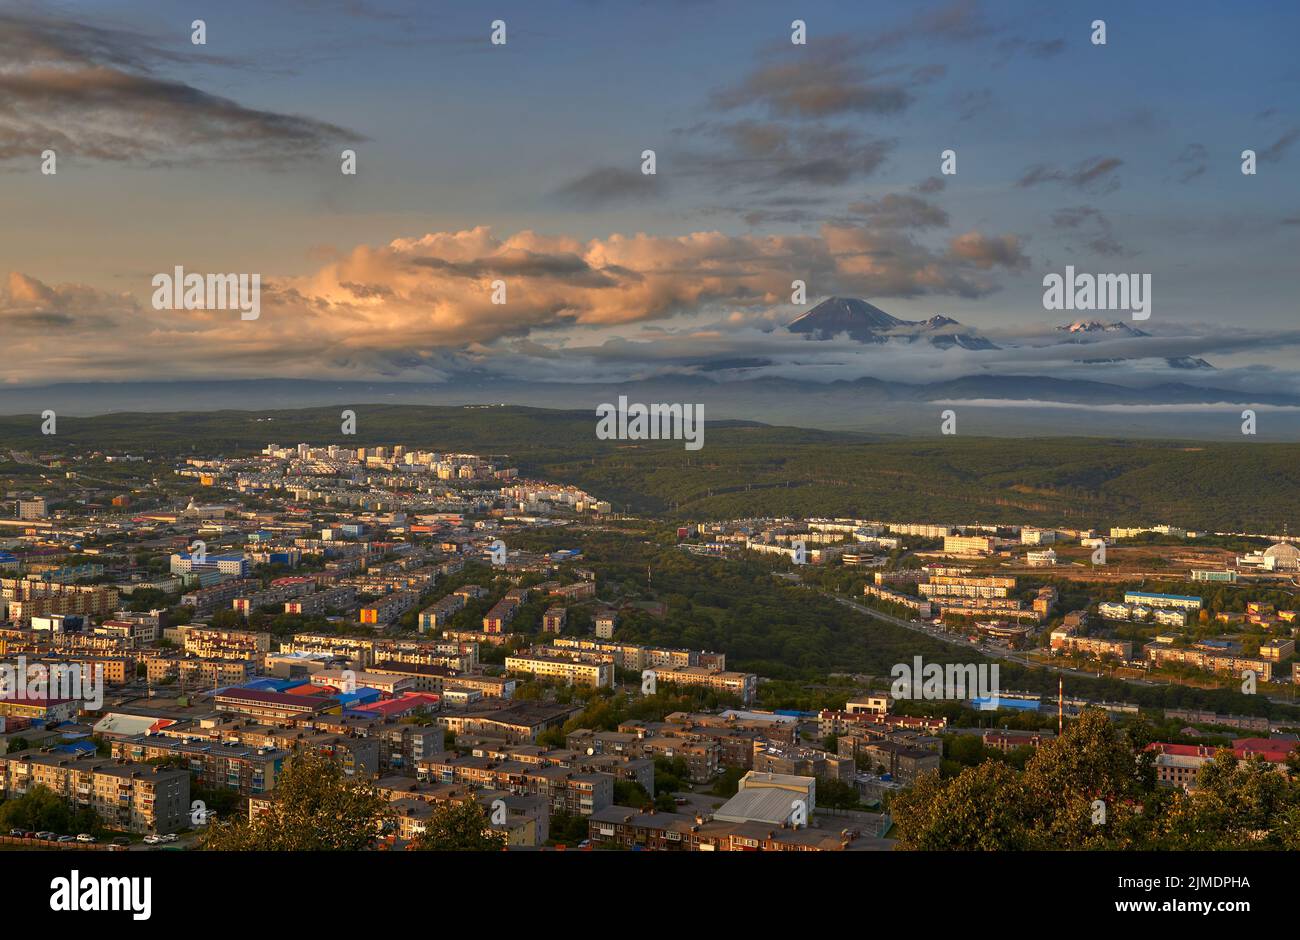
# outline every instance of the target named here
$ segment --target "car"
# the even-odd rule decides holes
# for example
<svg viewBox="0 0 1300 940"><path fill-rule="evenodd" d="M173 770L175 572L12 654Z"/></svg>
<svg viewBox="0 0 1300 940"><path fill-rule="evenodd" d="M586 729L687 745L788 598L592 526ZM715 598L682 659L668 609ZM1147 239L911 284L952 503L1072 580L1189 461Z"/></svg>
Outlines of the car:
<svg viewBox="0 0 1300 940"><path fill-rule="evenodd" d="M80 843L93 843L97 842L97 838L93 835L86 833L81 833L76 836L76 841Z"/></svg>
<svg viewBox="0 0 1300 940"><path fill-rule="evenodd" d="M60 843L65 843L76 842L77 838L71 835L59 835L56 841Z"/></svg>
<svg viewBox="0 0 1300 940"><path fill-rule="evenodd" d="M10 829L9 834L12 837L24 838L27 834L21 829L13 828L15 829Z"/></svg>
<svg viewBox="0 0 1300 940"><path fill-rule="evenodd" d="M122 836L115 837L111 840L111 844L118 846L129 846L131 841L128 837Z"/></svg>
<svg viewBox="0 0 1300 940"><path fill-rule="evenodd" d="M151 845L159 844L163 841L162 838L156 835L148 835L143 838L144 843Z"/></svg>
<svg viewBox="0 0 1300 940"><path fill-rule="evenodd" d="M674 803L679 806L687 805L688 801L685 797L678 797L674 799Z"/></svg>
<svg viewBox="0 0 1300 940"><path fill-rule="evenodd" d="M160 836L160 840L167 843L176 842L179 838L176 833L167 833Z"/></svg>
<svg viewBox="0 0 1300 940"><path fill-rule="evenodd" d="M37 831L35 834L35 838L41 840L52 841L57 839L57 834L51 831Z"/></svg>

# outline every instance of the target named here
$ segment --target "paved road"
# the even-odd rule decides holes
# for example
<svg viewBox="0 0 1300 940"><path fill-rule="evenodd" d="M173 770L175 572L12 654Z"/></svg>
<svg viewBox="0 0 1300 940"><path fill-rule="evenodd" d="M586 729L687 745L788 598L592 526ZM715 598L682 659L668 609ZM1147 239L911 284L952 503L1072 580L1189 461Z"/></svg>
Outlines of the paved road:
<svg viewBox="0 0 1300 940"><path fill-rule="evenodd" d="M940 628L927 624L903 619L830 592L821 592L827 597L862 614L923 634L940 641L974 651L991 658L1018 663L1029 667L1046 669L1066 676L1078 678L1098 678L1097 673L1042 662L1008 650L995 648L982 643L974 643L963 637L957 637ZM1157 680L1103 675L1132 685L1149 687L1169 684ZM1297 704L1289 698L1269 695L1269 700L1279 705L1292 705Z"/></svg>

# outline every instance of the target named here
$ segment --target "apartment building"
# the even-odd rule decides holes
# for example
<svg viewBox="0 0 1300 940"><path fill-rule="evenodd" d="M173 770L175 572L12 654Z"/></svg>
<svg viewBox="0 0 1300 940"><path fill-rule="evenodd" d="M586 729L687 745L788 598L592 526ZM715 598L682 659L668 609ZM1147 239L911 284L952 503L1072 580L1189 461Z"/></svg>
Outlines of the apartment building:
<svg viewBox="0 0 1300 940"><path fill-rule="evenodd" d="M580 709L575 705L529 703L513 704L503 708L485 708L455 713L442 712L436 716L437 722L458 736L464 734L481 735L514 743L535 742L538 735L552 727L559 727Z"/></svg>
<svg viewBox="0 0 1300 940"><path fill-rule="evenodd" d="M922 599L873 584L865 584L864 589L864 596L874 597L885 602L896 604L912 609L922 618L928 618L932 616L932 605L930 601Z"/></svg>
<svg viewBox="0 0 1300 940"><path fill-rule="evenodd" d="M543 632L548 633L557 634L562 633L565 628L567 620L567 610L563 607L555 606L546 610L543 616Z"/></svg>
<svg viewBox="0 0 1300 940"><path fill-rule="evenodd" d="M535 653L506 656L505 667L508 673L526 675L540 679L557 679L566 683L596 688L614 686L614 667L611 661L586 661L582 659Z"/></svg>
<svg viewBox="0 0 1300 940"><path fill-rule="evenodd" d="M92 808L108 829L145 834L171 833L190 825L190 777L186 770L126 764L109 758L23 751L16 754L0 755L0 786L8 799L19 798L37 786L43 786L62 797L72 809Z"/></svg>
<svg viewBox="0 0 1300 940"><path fill-rule="evenodd" d="M750 704L755 698L757 686L757 675L731 671L715 671L702 666L686 666L682 667L660 667L655 669L656 682L683 686L707 688L721 693L738 697L745 704Z"/></svg>
<svg viewBox="0 0 1300 940"><path fill-rule="evenodd" d="M361 607L359 617L361 623L379 625L391 623L419 604L419 593L401 591L380 598Z"/></svg>
<svg viewBox="0 0 1300 940"><path fill-rule="evenodd" d="M421 612L419 618L419 632L424 633L442 629L448 625L455 614L465 607L465 597L460 594L451 594L439 600L435 604Z"/></svg>
<svg viewBox="0 0 1300 940"><path fill-rule="evenodd" d="M269 633L256 631L226 630L196 625L179 628L183 633L183 649L186 654L204 659L225 659L243 661L261 661L269 650L271 637Z"/></svg>
<svg viewBox="0 0 1300 940"><path fill-rule="evenodd" d="M1191 611L1199 611L1202 605L1202 599L1198 596L1175 595L1137 591L1126 591L1124 598L1125 604L1145 606L1151 608L1170 608Z"/></svg>
<svg viewBox="0 0 1300 940"><path fill-rule="evenodd" d="M549 592L551 596L558 597L567 601L576 601L596 597L596 582L584 580L568 585L556 587Z"/></svg>
<svg viewBox="0 0 1300 940"><path fill-rule="evenodd" d="M384 726L377 732L380 742L379 761L381 770L387 772L398 772L416 768L420 762L445 754L445 733L443 727L436 725L425 726L399 723Z"/></svg>
<svg viewBox="0 0 1300 940"><path fill-rule="evenodd" d="M375 649L379 639L370 637L361 637L304 632L295 634L291 641L281 641L279 651L283 654L302 653L344 657L356 668L368 668L375 660Z"/></svg>
<svg viewBox="0 0 1300 940"><path fill-rule="evenodd" d="M969 556L985 556L993 554L996 550L997 541L994 537L978 536L948 535L943 537L943 553L948 555Z"/></svg>
<svg viewBox="0 0 1300 940"><path fill-rule="evenodd" d="M184 594L181 598L181 605L192 608L196 616L205 616L218 609L230 606L236 598L258 589L261 582L256 579L239 578L225 581Z"/></svg>
<svg viewBox="0 0 1300 940"><path fill-rule="evenodd" d="M1125 640L1118 640L1099 637L1080 636L1068 633L1061 629L1051 631L1050 644L1051 649L1069 652L1079 652L1095 657L1111 656L1126 661L1133 659L1133 642Z"/></svg>
<svg viewBox="0 0 1300 940"><path fill-rule="evenodd" d="M308 616L321 616L331 610L344 611L350 610L356 603L356 589L346 585L318 591L285 602L283 610L287 614L294 614Z"/></svg>
<svg viewBox="0 0 1300 940"><path fill-rule="evenodd" d="M508 631L508 627L516 614L519 606L518 602L507 597L496 603L483 618L483 632L491 634L502 634Z"/></svg>
<svg viewBox="0 0 1300 940"><path fill-rule="evenodd" d="M706 665L725 670L725 655L690 650L640 646L635 644L582 637L555 637L549 644L560 649L606 653L613 654L615 663L619 668L636 671L648 668Z"/></svg>
<svg viewBox="0 0 1300 940"><path fill-rule="evenodd" d="M53 614L76 615L84 618L104 616L113 612L118 607L119 593L115 588L90 585L77 585L26 579L6 578L0 580L0 598L8 602L8 619L19 624L27 624L35 617Z"/></svg>
<svg viewBox="0 0 1300 940"><path fill-rule="evenodd" d="M880 741L863 745L860 752L881 775L888 773L895 780L908 785L914 783L920 774L931 771L938 772L942 758L939 752L890 741Z"/></svg>
<svg viewBox="0 0 1300 940"><path fill-rule="evenodd" d="M1204 671L1240 677L1243 672L1248 670L1254 672L1259 680L1265 682L1272 681L1273 663L1268 659L1246 656L1236 652L1213 650L1194 647L1178 647L1171 644L1152 642L1143 647L1144 652L1151 663L1156 666L1174 663L1187 664Z"/></svg>
<svg viewBox="0 0 1300 940"><path fill-rule="evenodd" d="M316 588L316 581L308 578L288 578L274 583L265 589L237 597L232 601L232 608L245 617L259 609L277 607L292 599L309 594Z"/></svg>
<svg viewBox="0 0 1300 940"><path fill-rule="evenodd" d="M195 780L207 787L232 789L245 796L271 791L290 753L287 749L191 737L172 737L160 734L145 734L112 741L112 757L136 763L173 759L179 761L187 774L193 774Z"/></svg>
<svg viewBox="0 0 1300 940"><path fill-rule="evenodd" d="M477 789L501 789L517 795L541 797L552 812L586 816L612 805L614 776L602 773L582 773L560 766L538 765L512 760L499 761L490 757L460 756L449 755L422 761L417 770L418 779L443 784L458 784Z"/></svg>
<svg viewBox="0 0 1300 940"><path fill-rule="evenodd" d="M98 636L125 641L125 645L131 648L139 648L156 642L159 635L159 622L156 618L151 622L147 620L125 620L117 618L106 620L94 629L94 634Z"/></svg>

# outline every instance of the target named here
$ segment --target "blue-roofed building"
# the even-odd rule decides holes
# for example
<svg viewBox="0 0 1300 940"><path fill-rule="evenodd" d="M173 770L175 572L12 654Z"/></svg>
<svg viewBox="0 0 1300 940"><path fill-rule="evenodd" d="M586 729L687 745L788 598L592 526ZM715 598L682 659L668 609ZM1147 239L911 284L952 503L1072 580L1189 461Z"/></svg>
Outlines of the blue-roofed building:
<svg viewBox="0 0 1300 940"><path fill-rule="evenodd" d="M380 701L384 696L380 690L369 687L359 687L355 690L350 692L337 692L333 697L342 703L346 715L350 709Z"/></svg>
<svg viewBox="0 0 1300 940"><path fill-rule="evenodd" d="M53 750L58 753L78 755L87 754L96 752L97 748L96 744L90 740L77 740L55 746Z"/></svg>
<svg viewBox="0 0 1300 940"><path fill-rule="evenodd" d="M972 698L970 702L971 707L979 711L995 711L1001 709L1036 711L1040 710L1040 700L1036 699L991 696Z"/></svg>

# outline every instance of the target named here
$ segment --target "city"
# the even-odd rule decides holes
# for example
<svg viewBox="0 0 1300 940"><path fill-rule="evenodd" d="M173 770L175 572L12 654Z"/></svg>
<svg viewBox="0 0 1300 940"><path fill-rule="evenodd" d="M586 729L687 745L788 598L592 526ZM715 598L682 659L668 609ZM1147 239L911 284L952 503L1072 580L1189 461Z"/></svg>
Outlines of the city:
<svg viewBox="0 0 1300 940"><path fill-rule="evenodd" d="M424 0L0 0L0 848L9 899L95 933L116 919L192 932L200 923L390 934L460 900L517 913L576 911L621 928L635 905L739 933L768 927L773 906L864 898L894 920L1025 901L1080 923L1160 915L1289 917L1286 853L1300 851L1300 339L1296 313L1299 6L1285 1L1045 4L1037 0L697 0L430 4Z"/></svg>
<svg viewBox="0 0 1300 940"><path fill-rule="evenodd" d="M905 831L909 796L926 775L949 779L988 765L1022 769L1091 713L1132 738L1133 775L1150 775L1150 797L1173 815L1197 806L1200 774L1228 759L1287 780L1300 760L1300 705L1295 704L1300 553L1284 534L1199 531L1163 524L1088 527L849 518L747 518L678 524L620 511L597 491L522 474L509 454L467 454L448 440L447 447L266 444L247 453L161 456L105 450L6 455L41 483L5 493L1 647L25 680L1 690L0 823L60 817L65 831L4 825L11 843L193 848L258 845L258 825L303 753L334 763L342 786L375 796L373 825L352 847L400 851L425 846L454 806L481 812L483 846L544 850L853 851L922 847L943 831ZM926 637L931 658L995 663L993 687L929 694L864 668L813 682L770 672L747 645L655 643L675 619L700 636L708 608L737 602L695 588L676 569L742 567L783 593L811 593L845 609L849 629L864 639L877 630ZM33 694L28 677L74 670L97 695ZM1295 838L1282 816L1245 837L1226 827L1222 847ZM1132 836L1094 826L1079 847Z"/></svg>

